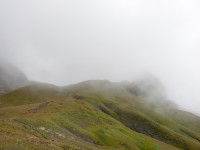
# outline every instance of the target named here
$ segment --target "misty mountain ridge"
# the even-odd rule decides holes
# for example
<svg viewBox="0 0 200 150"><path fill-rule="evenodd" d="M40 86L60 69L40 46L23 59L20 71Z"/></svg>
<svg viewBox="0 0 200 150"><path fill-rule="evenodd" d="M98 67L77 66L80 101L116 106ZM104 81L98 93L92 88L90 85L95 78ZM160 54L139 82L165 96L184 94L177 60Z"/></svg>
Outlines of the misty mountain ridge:
<svg viewBox="0 0 200 150"><path fill-rule="evenodd" d="M144 99L134 95L126 89L127 84L121 83L115 83L105 80L88 80L80 83L62 87L41 83L35 83L7 93L0 98L0 127L1 125L0 145L2 149L9 149L13 150L18 149L52 149L64 150L68 149L77 150L109 150L113 149L124 150L176 150L180 149L189 150L200 150L200 118L192 114L175 108L160 104L156 102Z"/></svg>
<svg viewBox="0 0 200 150"><path fill-rule="evenodd" d="M200 72L199 68L200 60L200 0L168 1L130 0L126 1L122 0L86 0L64 0L60 1L50 0L29 1L25 0L16 1L0 0L0 150L200 150Z"/></svg>
<svg viewBox="0 0 200 150"><path fill-rule="evenodd" d="M25 74L17 68L14 66L8 63L4 62L0 62L0 95L4 94L8 92L19 88L25 86L29 84L29 82Z"/></svg>
<svg viewBox="0 0 200 150"><path fill-rule="evenodd" d="M154 75L149 73L145 73L147 74L143 74L140 78L137 79L133 82L127 85L126 89L133 94L140 97L145 99L148 100L160 103L174 107L177 107L177 104L176 104L170 100L169 100L165 87L161 81Z"/></svg>
<svg viewBox="0 0 200 150"><path fill-rule="evenodd" d="M173 106L176 106L176 104L168 100L166 91L164 86L158 78L152 74L148 73L144 74L139 78L133 82L124 81L120 82L111 82L107 80L91 80L88 82L88 86L90 86L94 88L99 88L96 86L102 86L109 85L116 88L123 90L126 90L131 93L137 96L145 99L148 100L157 102ZM5 62L1 62L0 69L0 95L2 95L8 92L22 87L31 84L31 83L27 78L25 74L16 67L10 64Z"/></svg>
<svg viewBox="0 0 200 150"><path fill-rule="evenodd" d="M155 76L151 74L144 74L146 75L142 75L140 78L135 81L130 85L129 85L128 89L134 94L138 96L140 96L149 100L156 101L167 99L167 95L166 90L164 86L159 79Z"/></svg>
<svg viewBox="0 0 200 150"><path fill-rule="evenodd" d="M90 80L62 87L46 83L34 82L30 82L23 73L14 67L10 66L3 66L1 70L0 81L0 85L4 91L3 95L0 99L0 127L1 125L0 146L3 149L9 149L13 150L18 149L41 149L76 150L110 150L114 149L123 150L176 150L180 149L189 150L200 150L200 117L188 112L177 109L176 105L168 100L166 91L163 85L159 79L153 75L145 75L133 82L124 81L122 82L113 82L106 80Z"/></svg>

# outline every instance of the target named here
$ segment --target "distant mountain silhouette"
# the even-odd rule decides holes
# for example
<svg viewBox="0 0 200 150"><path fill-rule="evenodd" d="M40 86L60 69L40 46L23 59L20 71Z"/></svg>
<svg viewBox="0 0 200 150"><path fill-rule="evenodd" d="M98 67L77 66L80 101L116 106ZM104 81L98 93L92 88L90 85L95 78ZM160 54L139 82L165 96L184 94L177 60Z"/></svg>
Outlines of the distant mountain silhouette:
<svg viewBox="0 0 200 150"><path fill-rule="evenodd" d="M165 87L159 79L155 75L148 73L146 73L138 79L131 83L127 85L127 90L133 94L142 98L145 99L156 102L163 104L172 106L176 107L177 105L168 99L167 93Z"/></svg>
<svg viewBox="0 0 200 150"><path fill-rule="evenodd" d="M8 63L4 62L0 62L0 95L4 94L10 91L17 89L26 85L28 85L29 82L27 78L24 73L14 66Z"/></svg>

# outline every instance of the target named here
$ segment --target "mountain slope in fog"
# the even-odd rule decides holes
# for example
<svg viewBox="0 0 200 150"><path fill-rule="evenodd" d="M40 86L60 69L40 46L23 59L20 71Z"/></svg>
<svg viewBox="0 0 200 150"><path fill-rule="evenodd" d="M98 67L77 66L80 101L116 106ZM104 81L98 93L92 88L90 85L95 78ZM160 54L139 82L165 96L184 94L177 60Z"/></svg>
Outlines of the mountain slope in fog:
<svg viewBox="0 0 200 150"><path fill-rule="evenodd" d="M0 65L0 95L2 95L8 92L24 86L28 84L29 82L27 78L23 72L22 72L18 69L12 65L4 62L1 62Z"/></svg>
<svg viewBox="0 0 200 150"><path fill-rule="evenodd" d="M167 99L167 94L164 86L158 78L151 74L146 74L144 75L143 75L138 79L134 82L128 86L128 90L133 93L133 94L149 100L156 101L160 101L166 99Z"/></svg>
<svg viewBox="0 0 200 150"><path fill-rule="evenodd" d="M1 148L6 149L83 149L110 149L151 150L174 150L178 149L193 150L200 150L200 118L190 113L182 111L168 105L164 105L153 101L147 100L135 95L126 88L131 83L114 83L107 81L86 81L81 83L72 85L65 87L59 87L52 85L39 83L24 87L8 93L0 98L0 123L1 127L0 142Z"/></svg>
<svg viewBox="0 0 200 150"><path fill-rule="evenodd" d="M143 75L139 78L133 82L127 85L126 87L128 91L135 95L147 100L153 101L164 105L169 105L172 107L177 107L177 105L168 99L168 98L165 87L162 83L157 77L153 75L148 73Z"/></svg>

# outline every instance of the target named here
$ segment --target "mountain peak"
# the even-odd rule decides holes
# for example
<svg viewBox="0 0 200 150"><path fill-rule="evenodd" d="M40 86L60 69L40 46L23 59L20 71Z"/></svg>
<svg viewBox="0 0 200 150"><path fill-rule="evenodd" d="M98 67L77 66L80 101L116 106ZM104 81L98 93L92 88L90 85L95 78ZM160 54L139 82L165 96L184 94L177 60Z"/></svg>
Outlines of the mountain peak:
<svg viewBox="0 0 200 150"><path fill-rule="evenodd" d="M28 80L25 74L17 68L14 66L8 63L4 62L0 62L0 95L4 94L8 92L24 86L28 84Z"/></svg>

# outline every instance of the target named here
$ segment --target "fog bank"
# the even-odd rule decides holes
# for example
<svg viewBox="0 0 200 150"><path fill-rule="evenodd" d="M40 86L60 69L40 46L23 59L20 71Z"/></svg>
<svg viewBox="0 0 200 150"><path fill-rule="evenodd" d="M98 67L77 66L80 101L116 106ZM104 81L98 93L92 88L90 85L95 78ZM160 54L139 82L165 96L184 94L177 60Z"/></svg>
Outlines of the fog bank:
<svg viewBox="0 0 200 150"><path fill-rule="evenodd" d="M95 1L91 0L87 0L83 1L79 0L61 0L57 1L53 0L37 0L33 1L27 0L20 0L16 1L12 0L2 0L0 3L0 59L5 60L12 63L24 72L29 79L38 81L47 82L59 85L65 85L91 79L107 79L113 81L127 80L131 81L141 74L149 72L155 75L161 80L165 87L170 99L173 100L181 106L193 112L200 113L199 109L200 103L200 73L199 69L200 59L200 8L200 2L197 0L174 0L164 1L154 0L150 1L144 0L99 0Z"/></svg>

